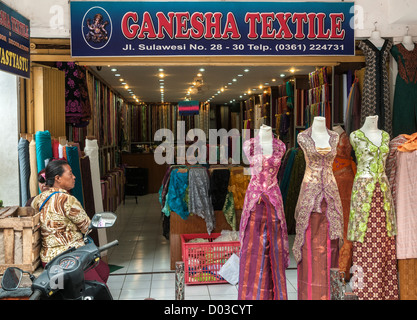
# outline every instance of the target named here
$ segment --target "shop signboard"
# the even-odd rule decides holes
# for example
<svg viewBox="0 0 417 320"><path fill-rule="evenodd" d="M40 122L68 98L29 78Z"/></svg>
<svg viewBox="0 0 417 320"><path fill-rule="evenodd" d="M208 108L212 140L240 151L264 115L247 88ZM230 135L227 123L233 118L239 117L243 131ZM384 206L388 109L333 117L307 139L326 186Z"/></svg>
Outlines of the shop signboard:
<svg viewBox="0 0 417 320"><path fill-rule="evenodd" d="M202 1L195 2L113 1L71 1L71 52L73 57L90 56L112 57L121 56L294 56L355 55L355 46L353 24L353 2L228 2Z"/></svg>
<svg viewBox="0 0 417 320"><path fill-rule="evenodd" d="M30 21L6 5L2 2L0 2L0 70L4 71L27 78L30 78Z"/></svg>

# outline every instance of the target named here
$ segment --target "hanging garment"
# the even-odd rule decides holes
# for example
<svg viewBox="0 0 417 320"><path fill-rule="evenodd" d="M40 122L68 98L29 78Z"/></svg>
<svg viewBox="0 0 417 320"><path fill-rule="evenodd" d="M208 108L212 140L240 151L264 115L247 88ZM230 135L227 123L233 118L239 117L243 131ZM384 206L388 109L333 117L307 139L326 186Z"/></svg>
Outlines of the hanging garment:
<svg viewBox="0 0 417 320"><path fill-rule="evenodd" d="M87 126L91 117L91 107L87 89L88 88L86 80L86 71L85 67L80 66L73 62L57 62L56 65L58 69L65 72L65 110L66 122L76 127L83 127Z"/></svg>
<svg viewBox="0 0 417 320"><path fill-rule="evenodd" d="M286 193L286 197L284 200L284 192L282 192L284 205L285 215L286 220L287 224L287 228L288 234L295 234L296 225L295 220L295 210L300 191L301 186L304 175L305 169L305 159L304 154L301 148L297 148L296 153L294 159L294 163L290 175L288 189Z"/></svg>
<svg viewBox="0 0 417 320"><path fill-rule="evenodd" d="M246 192L239 230L241 246L240 259L238 300L267 299L282 300L287 299L287 292L285 271L290 262L287 230L281 194L277 181L277 173L286 148L284 143L277 139L273 138L273 152L271 156L264 156L259 136L246 141L243 146L243 150L250 162L252 176Z"/></svg>
<svg viewBox="0 0 417 320"><path fill-rule="evenodd" d="M251 176L244 174L244 170L243 167L239 167L235 168L230 168L230 177L228 189L229 192L232 192L233 195L234 207L237 210L242 210L244 202L246 192Z"/></svg>
<svg viewBox="0 0 417 320"><path fill-rule="evenodd" d="M398 64L398 73L396 78L393 107L393 136L395 137L400 134L411 134L417 132L417 44L412 51L407 50L401 42L391 48L391 53Z"/></svg>
<svg viewBox="0 0 417 320"><path fill-rule="evenodd" d="M388 178L389 183L394 204L394 207L396 207L396 177L397 167L396 160L397 162L398 147L402 145L407 140L404 135L400 135L392 139L389 143L389 154L387 158L386 163L385 171Z"/></svg>
<svg viewBox="0 0 417 320"><path fill-rule="evenodd" d="M298 287L299 299L330 299L330 268L337 267L337 250L333 242L343 238L343 214L341 202L335 178L332 169L333 162L335 158L339 136L336 132L328 130L330 148L323 150L316 148L314 141L311 137L312 129L311 127L297 135L297 140L304 153L306 164L306 168L295 212L296 228L296 236L294 241L293 252L297 263ZM324 250L325 254L320 254L320 263L326 268L320 271L321 275L305 273L303 270L314 268L312 264L318 262L309 258L313 253ZM321 241L315 241L315 237L320 237ZM312 220L315 215L320 224L316 220ZM325 277L321 274L325 271Z"/></svg>
<svg viewBox="0 0 417 320"><path fill-rule="evenodd" d="M29 181L30 177L30 170L29 147L29 141L26 139L20 138L18 145L18 159L19 163L20 183L20 193L21 197L20 202L21 200L20 206L24 206L30 197Z"/></svg>
<svg viewBox="0 0 417 320"><path fill-rule="evenodd" d="M361 300L376 299L398 299L397 274L395 247L395 236L397 232L396 218L388 179L385 173L385 164L389 151L389 134L383 130L381 145L377 146L370 141L361 130L356 130L350 134L350 141L358 160L357 171L353 186L347 239L353 242L352 266L354 281L352 286L353 291Z"/></svg>
<svg viewBox="0 0 417 320"><path fill-rule="evenodd" d="M222 210L225 202L226 196L228 192L228 186L230 177L230 173L229 169L211 169L210 180L210 193L214 211L218 211Z"/></svg>
<svg viewBox="0 0 417 320"><path fill-rule="evenodd" d="M408 140L404 142L404 143L399 146L398 145L398 150L402 152L412 152L416 150L417 150L417 132L411 135L403 134L403 136Z"/></svg>
<svg viewBox="0 0 417 320"><path fill-rule="evenodd" d="M81 174L80 161L79 157L78 148L74 146L74 147L70 146L66 146L66 152L68 164L69 164L76 179L75 180L75 185L73 189L71 190L71 194L76 197L81 204L83 207L84 205L83 191L82 184L82 178Z"/></svg>
<svg viewBox="0 0 417 320"><path fill-rule="evenodd" d="M360 124L361 114L360 116L361 108L361 97L359 87L359 81L356 77L351 87L349 95L347 104L347 108L345 118L345 130L348 136L352 132L360 128Z"/></svg>
<svg viewBox="0 0 417 320"><path fill-rule="evenodd" d="M347 239L347 230L349 221L351 194L354 179L356 172L356 165L353 161L351 156L352 148L347 134L344 130L339 137L339 142L337 148L337 154L333 163L333 173L337 184L342 205L343 213L344 228L343 245L339 253L339 269L345 273L345 279L350 280L350 270L352 263L352 242Z"/></svg>
<svg viewBox="0 0 417 320"><path fill-rule="evenodd" d="M177 213L183 220L187 219L189 215L188 206L186 199L188 197L189 173L187 169L174 168L171 173L168 190L168 194L166 200L166 205L168 205L171 211Z"/></svg>
<svg viewBox="0 0 417 320"><path fill-rule="evenodd" d="M82 176L82 186L84 198L84 209L91 220L96 212L94 200L94 193L92 179L90 158L87 156L80 158L80 165ZM98 235L97 229L93 229L91 233L89 234L93 239L96 244L99 244Z"/></svg>
<svg viewBox="0 0 417 320"><path fill-rule="evenodd" d="M49 161L52 157L53 156L52 149L52 145L50 132L47 130L45 131L38 131L35 133L36 147L37 170L37 173L41 171L41 170L45 168L47 163L44 161Z"/></svg>
<svg viewBox="0 0 417 320"><path fill-rule="evenodd" d="M210 234L215 227L215 218L212 204L211 199L209 192L210 186L210 181L208 173L206 168L195 168L191 167L189 170L189 194L188 211L204 219L206 223L207 234Z"/></svg>
<svg viewBox="0 0 417 320"><path fill-rule="evenodd" d="M390 135L392 135L392 120L389 93L389 81L387 64L391 47L392 48L393 44L391 40L385 40L383 47L379 50L370 40L364 40L359 42L359 48L364 52L366 67L362 97L361 116L361 122L360 126L362 126L367 116L378 115L378 128L386 131Z"/></svg>

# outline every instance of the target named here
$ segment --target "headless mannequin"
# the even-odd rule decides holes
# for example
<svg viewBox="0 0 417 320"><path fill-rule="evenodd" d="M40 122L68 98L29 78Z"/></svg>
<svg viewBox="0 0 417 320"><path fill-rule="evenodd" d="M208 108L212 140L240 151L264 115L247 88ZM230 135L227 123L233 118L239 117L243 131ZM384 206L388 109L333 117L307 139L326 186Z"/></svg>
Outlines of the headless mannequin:
<svg viewBox="0 0 417 320"><path fill-rule="evenodd" d="M344 131L344 129L339 125L334 127L331 129L339 134L339 137Z"/></svg>
<svg viewBox="0 0 417 320"><path fill-rule="evenodd" d="M263 124L260 128L259 133L260 143L262 148L263 154L264 155L272 155L273 150L272 143L273 136L271 127L264 125Z"/></svg>
<svg viewBox="0 0 417 320"><path fill-rule="evenodd" d="M378 129L378 116L376 115L374 116L370 116L366 117L365 121L361 129L360 129L365 135L374 145L378 147L381 146L382 140L382 130Z"/></svg>
<svg viewBox="0 0 417 320"><path fill-rule="evenodd" d="M404 36L404 37L402 41L403 46L409 51L415 50L414 49L415 45L413 41L412 42L412 37L408 35Z"/></svg>
<svg viewBox="0 0 417 320"><path fill-rule="evenodd" d="M325 118L323 117L317 117L319 116L315 117L313 122L312 127L311 137L315 143L316 148L329 148L331 147L329 142L330 136L328 132L327 131Z"/></svg>
<svg viewBox="0 0 417 320"><path fill-rule="evenodd" d="M385 41L382 37L381 39L380 32L378 31L373 31L371 34L370 38L368 40L373 43L375 47L379 48L379 49L383 47Z"/></svg>

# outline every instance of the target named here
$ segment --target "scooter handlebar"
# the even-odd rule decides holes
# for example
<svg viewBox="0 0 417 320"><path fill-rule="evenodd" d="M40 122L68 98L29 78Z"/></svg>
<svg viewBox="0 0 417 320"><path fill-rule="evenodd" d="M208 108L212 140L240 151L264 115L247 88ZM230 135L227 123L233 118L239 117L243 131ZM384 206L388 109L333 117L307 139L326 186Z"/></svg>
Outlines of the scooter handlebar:
<svg viewBox="0 0 417 320"><path fill-rule="evenodd" d="M105 251L110 248L114 246L118 245L118 240L115 240L102 246L98 248L99 253L100 252Z"/></svg>
<svg viewBox="0 0 417 320"><path fill-rule="evenodd" d="M39 300L42 294L42 292L40 290L36 289L35 290L31 295L29 298L29 300Z"/></svg>

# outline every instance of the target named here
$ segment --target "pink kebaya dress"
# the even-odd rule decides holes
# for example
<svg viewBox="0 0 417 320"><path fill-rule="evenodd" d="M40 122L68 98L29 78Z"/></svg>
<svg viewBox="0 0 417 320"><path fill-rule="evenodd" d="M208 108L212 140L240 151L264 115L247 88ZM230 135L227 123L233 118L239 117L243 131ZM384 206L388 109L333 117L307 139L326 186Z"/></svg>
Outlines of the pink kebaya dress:
<svg viewBox="0 0 417 320"><path fill-rule="evenodd" d="M285 271L289 264L289 250L287 229L281 193L277 181L277 174L281 163L281 159L285 152L286 148L284 143L277 139L273 138L273 153L269 156L263 154L259 136L245 141L243 149L250 162L252 176L246 192L241 218L240 229L240 239L241 245L238 300L287 300L287 292Z"/></svg>

